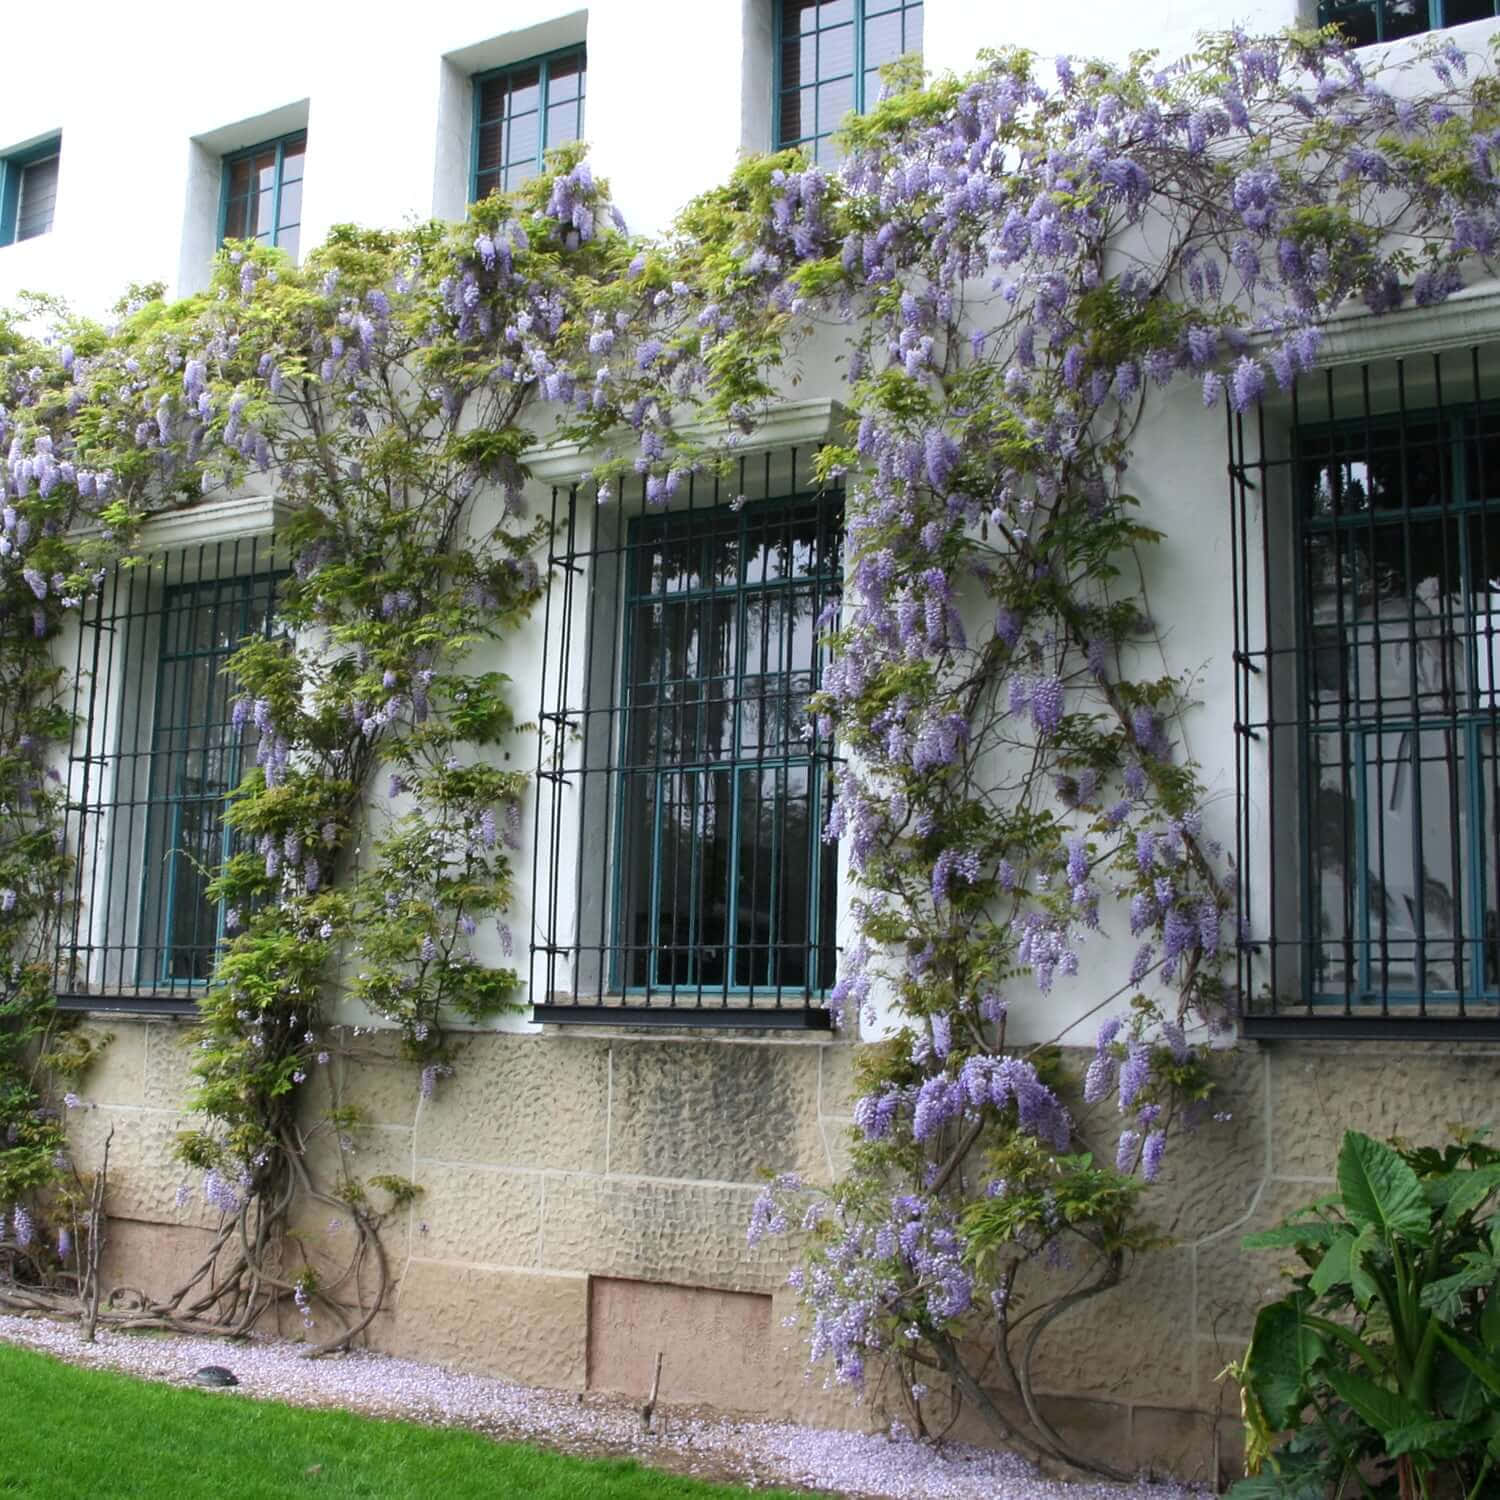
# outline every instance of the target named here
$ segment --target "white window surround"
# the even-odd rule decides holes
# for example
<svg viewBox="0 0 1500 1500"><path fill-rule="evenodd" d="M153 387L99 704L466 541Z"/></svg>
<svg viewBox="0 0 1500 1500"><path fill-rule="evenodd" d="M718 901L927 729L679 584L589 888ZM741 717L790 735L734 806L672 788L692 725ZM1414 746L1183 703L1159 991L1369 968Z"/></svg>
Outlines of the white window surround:
<svg viewBox="0 0 1500 1500"><path fill-rule="evenodd" d="M678 424L674 430L693 441L719 440L733 456L760 454L773 450L811 447L840 437L849 415L846 408L833 398L816 398L774 405L758 418L754 430L737 443L724 423L691 421ZM525 451L520 458L534 482L560 486L586 480L595 468L611 456L605 449L574 443L544 443ZM621 445L632 436L627 432L621 437Z"/></svg>
<svg viewBox="0 0 1500 1500"><path fill-rule="evenodd" d="M236 152L301 131L309 130L310 99L304 98L193 136L189 142L181 246L176 291L180 297L206 288L217 248L224 175L224 158Z"/></svg>
<svg viewBox="0 0 1500 1500"><path fill-rule="evenodd" d="M442 56L431 211L436 218L452 221L462 220L467 210L471 175L474 126L474 76L489 71L586 42L588 11L583 9L449 51Z"/></svg>

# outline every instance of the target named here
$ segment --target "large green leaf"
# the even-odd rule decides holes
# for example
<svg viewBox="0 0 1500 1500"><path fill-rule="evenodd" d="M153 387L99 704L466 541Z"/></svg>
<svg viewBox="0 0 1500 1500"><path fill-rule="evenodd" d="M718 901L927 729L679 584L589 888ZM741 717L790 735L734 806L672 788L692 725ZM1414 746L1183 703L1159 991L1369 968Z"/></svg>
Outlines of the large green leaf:
<svg viewBox="0 0 1500 1500"><path fill-rule="evenodd" d="M1307 1284L1313 1292L1322 1295L1335 1286L1348 1283L1350 1279L1350 1262L1351 1252L1355 1244L1355 1236L1345 1232L1333 1240Z"/></svg>
<svg viewBox="0 0 1500 1500"><path fill-rule="evenodd" d="M1385 1435L1386 1454L1393 1458L1405 1453L1420 1453L1430 1458L1443 1459L1458 1457L1472 1450L1477 1438L1482 1436L1476 1424L1444 1419L1426 1421L1390 1430Z"/></svg>
<svg viewBox="0 0 1500 1500"><path fill-rule="evenodd" d="M1349 1266L1349 1280L1357 1301L1362 1308L1369 1308L1380 1290L1371 1272L1367 1263L1379 1250L1381 1243L1379 1231L1373 1224L1366 1224L1355 1239L1350 1251Z"/></svg>
<svg viewBox="0 0 1500 1500"><path fill-rule="evenodd" d="M1293 1248L1304 1245L1327 1245L1341 1232L1338 1225L1325 1221L1319 1220L1302 1223L1286 1224L1270 1230L1247 1235L1242 1240L1242 1247L1248 1250Z"/></svg>
<svg viewBox="0 0 1500 1500"><path fill-rule="evenodd" d="M1316 1332L1307 1325L1298 1306L1288 1298L1262 1307L1257 1316L1254 1333L1244 1361L1244 1378L1254 1393L1273 1432L1292 1426L1308 1402L1310 1365L1324 1353L1324 1344Z"/></svg>
<svg viewBox="0 0 1500 1500"><path fill-rule="evenodd" d="M1491 1285L1487 1293L1484 1307L1479 1322L1481 1338L1487 1348L1500 1349L1500 1285Z"/></svg>
<svg viewBox="0 0 1500 1500"><path fill-rule="evenodd" d="M1226 1500L1323 1500L1327 1493L1327 1484L1321 1475L1290 1473L1279 1473L1268 1468L1257 1475L1239 1479L1226 1493Z"/></svg>
<svg viewBox="0 0 1500 1500"><path fill-rule="evenodd" d="M1475 1253L1464 1257L1463 1269L1427 1284L1422 1288L1419 1298L1421 1305L1434 1313L1445 1322L1452 1323L1460 1316L1464 1294L1478 1288L1493 1286L1500 1282L1500 1262L1487 1254Z"/></svg>
<svg viewBox="0 0 1500 1500"><path fill-rule="evenodd" d="M1400 1236L1423 1245L1430 1239L1431 1219L1427 1201L1416 1173L1394 1150L1359 1132L1346 1131L1338 1162L1338 1181L1347 1214L1360 1225L1374 1225L1384 1237Z"/></svg>
<svg viewBox="0 0 1500 1500"><path fill-rule="evenodd" d="M1331 1367L1324 1372L1327 1382L1344 1402L1369 1426L1383 1436L1398 1429L1413 1427L1427 1420L1427 1414L1402 1396L1355 1372Z"/></svg>
<svg viewBox="0 0 1500 1500"><path fill-rule="evenodd" d="M1500 1165L1492 1165L1481 1168L1454 1173L1450 1179L1452 1186L1443 1213L1444 1223L1450 1226L1479 1205L1500 1186Z"/></svg>
<svg viewBox="0 0 1500 1500"><path fill-rule="evenodd" d="M1491 1392L1500 1397L1500 1366L1470 1348L1440 1326L1438 1330L1438 1337L1454 1356L1460 1360Z"/></svg>

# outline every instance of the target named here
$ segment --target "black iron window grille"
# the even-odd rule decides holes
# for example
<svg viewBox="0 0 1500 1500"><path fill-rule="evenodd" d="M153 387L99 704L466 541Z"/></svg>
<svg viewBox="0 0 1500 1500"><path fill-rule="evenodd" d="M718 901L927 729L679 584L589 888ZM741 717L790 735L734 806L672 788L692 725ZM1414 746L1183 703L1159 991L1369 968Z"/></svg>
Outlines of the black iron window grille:
<svg viewBox="0 0 1500 1500"><path fill-rule="evenodd" d="M824 839L832 746L818 735L807 710L826 658L825 640L841 586L843 493L814 487L810 451L742 460L732 480L688 479L670 508L647 507L643 482L618 502L598 505L591 487L553 491L554 543L542 671L531 981L537 1019L542 1021L818 1027L829 1024L822 998L835 979L836 849Z"/></svg>
<svg viewBox="0 0 1500 1500"><path fill-rule="evenodd" d="M1240 988L1250 1035L1500 1036L1500 400L1500 348L1486 346L1329 370L1297 380L1285 404L1229 419L1234 570L1237 859L1241 890Z"/></svg>
<svg viewBox="0 0 1500 1500"><path fill-rule="evenodd" d="M178 550L114 568L79 625L73 667L76 728L67 770L69 847L77 851L74 886L57 957L59 998L75 1006L157 1011L189 1010L209 976L226 928L226 911L208 895L208 887L234 846L224 815L228 797L255 759L255 725L232 723L234 687L225 665L244 638L271 630L278 569L274 540L257 538Z"/></svg>

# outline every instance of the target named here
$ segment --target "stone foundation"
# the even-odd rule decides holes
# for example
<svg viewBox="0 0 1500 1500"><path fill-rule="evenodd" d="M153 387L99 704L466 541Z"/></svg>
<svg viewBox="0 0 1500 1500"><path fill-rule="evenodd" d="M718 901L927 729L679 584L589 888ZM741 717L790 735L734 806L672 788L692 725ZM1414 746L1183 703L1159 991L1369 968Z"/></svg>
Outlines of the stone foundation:
<svg viewBox="0 0 1500 1500"><path fill-rule="evenodd" d="M701 1402L827 1425L882 1428L901 1408L878 1389L857 1405L805 1372L783 1245L747 1246L744 1226L763 1171L795 1171L817 1185L832 1182L848 1131L854 1045L824 1040L575 1034L477 1034L429 1101L387 1037L360 1038L358 1057L337 1059L315 1085L362 1118L341 1143L324 1127L309 1148L316 1173L405 1176L425 1191L383 1231L394 1281L387 1308L369 1331L375 1348L544 1386L646 1393L657 1349L665 1351L661 1400ZM1038 1384L1053 1422L1097 1452L1197 1478L1237 1462L1237 1395L1217 1374L1242 1352L1259 1302L1278 1293L1279 1255L1243 1252L1239 1240L1325 1191L1343 1130L1437 1141L1451 1124L1490 1123L1500 1102L1500 1047L1248 1042L1224 1056L1219 1108L1233 1117L1173 1146L1152 1206L1171 1247L1140 1259L1120 1286L1053 1328L1038 1362ZM173 1022L109 1019L115 1038L81 1088L89 1104L69 1121L81 1168L93 1169L112 1128L105 1283L164 1292L201 1259L214 1218L195 1193L180 1209L173 1139L193 1122L180 1106L190 1084L183 1028ZM296 1228L310 1261L328 1269L340 1264L349 1231L325 1208L299 1210ZM1111 1107L1083 1116L1086 1134L1109 1142L1120 1127ZM974 1413L962 1412L955 1431L982 1441Z"/></svg>

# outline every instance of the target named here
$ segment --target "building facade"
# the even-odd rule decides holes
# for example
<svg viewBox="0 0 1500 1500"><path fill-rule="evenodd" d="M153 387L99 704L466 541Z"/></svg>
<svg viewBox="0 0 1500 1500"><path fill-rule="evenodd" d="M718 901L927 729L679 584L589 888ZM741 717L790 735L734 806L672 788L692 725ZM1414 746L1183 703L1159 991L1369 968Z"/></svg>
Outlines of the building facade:
<svg viewBox="0 0 1500 1500"><path fill-rule="evenodd" d="M745 1227L763 1170L830 1184L845 1158L858 1038L828 1030L823 1002L848 919L848 872L820 838L827 751L790 728L821 667L814 621L840 579L839 498L809 480L808 457L841 423L833 351L812 349L801 382L747 446L733 496L707 485L664 514L594 503L589 454L553 446L528 455L530 501L560 522L554 588L500 667L546 731L518 859L532 877L515 924L529 1012L469 1037L456 1076L425 1096L389 1036L354 1009L327 1087L361 1123L312 1139L314 1165L410 1178L425 1192L385 1230L395 1287L370 1336L376 1347L561 1388L643 1392L664 1348L662 1396L833 1423L886 1424L878 1391L861 1406L805 1376L783 1250L746 1245ZM1500 523L1487 478L1499 472L1500 292L1481 283L1436 308L1336 322L1318 375L1226 429L1190 392L1162 400L1137 444L1133 489L1167 534L1148 579L1163 668L1195 683L1184 748L1202 768L1213 832L1238 859L1248 925L1240 975L1247 1013L1223 1060L1222 1121L1177 1155L1159 1194L1168 1247L1051 1340L1040 1380L1056 1421L1110 1455L1202 1474L1233 1441L1236 1400L1215 1377L1239 1353L1277 1266L1238 1242L1323 1191L1342 1128L1422 1139L1492 1119L1500 1083L1500 775L1493 676ZM984 46L1120 56L1144 40L1119 6L1009 16L946 0L721 0L566 11L538 0L492 12L439 0L395 30L352 26L334 7L313 7L294 46L211 15L144 37L104 5L70 58L70 88L22 69L0 99L0 304L35 289L99 312L132 280L197 290L223 237L254 237L298 254L338 223L460 216L471 196L525 180L548 147L583 135L633 230L661 231L688 197L719 182L741 153L792 143L826 154L829 123L872 100L879 63L918 49L930 67L964 69ZM160 566L107 587L95 625L70 640L83 725L64 772L93 857L61 963L63 998L112 1035L72 1125L81 1163L93 1164L112 1129L107 1281L161 1292L197 1259L218 1212L178 1195L192 1000L223 930L198 872L227 846L218 809L245 753L218 670L226 640L259 629L278 573L275 495L220 500L152 521L143 542ZM1204 27L1309 21L1293 0L1237 8L1203 0L1171 8L1148 41L1173 56ZM1020 1036L1087 1047L1099 998L1080 985L1015 1009ZM349 1231L322 1209L297 1225L313 1264L339 1265ZM1482 47L1490 8L1432 0L1425 20ZM1401 44L1392 8L1353 5L1372 42ZM108 106L129 79L129 118Z"/></svg>

